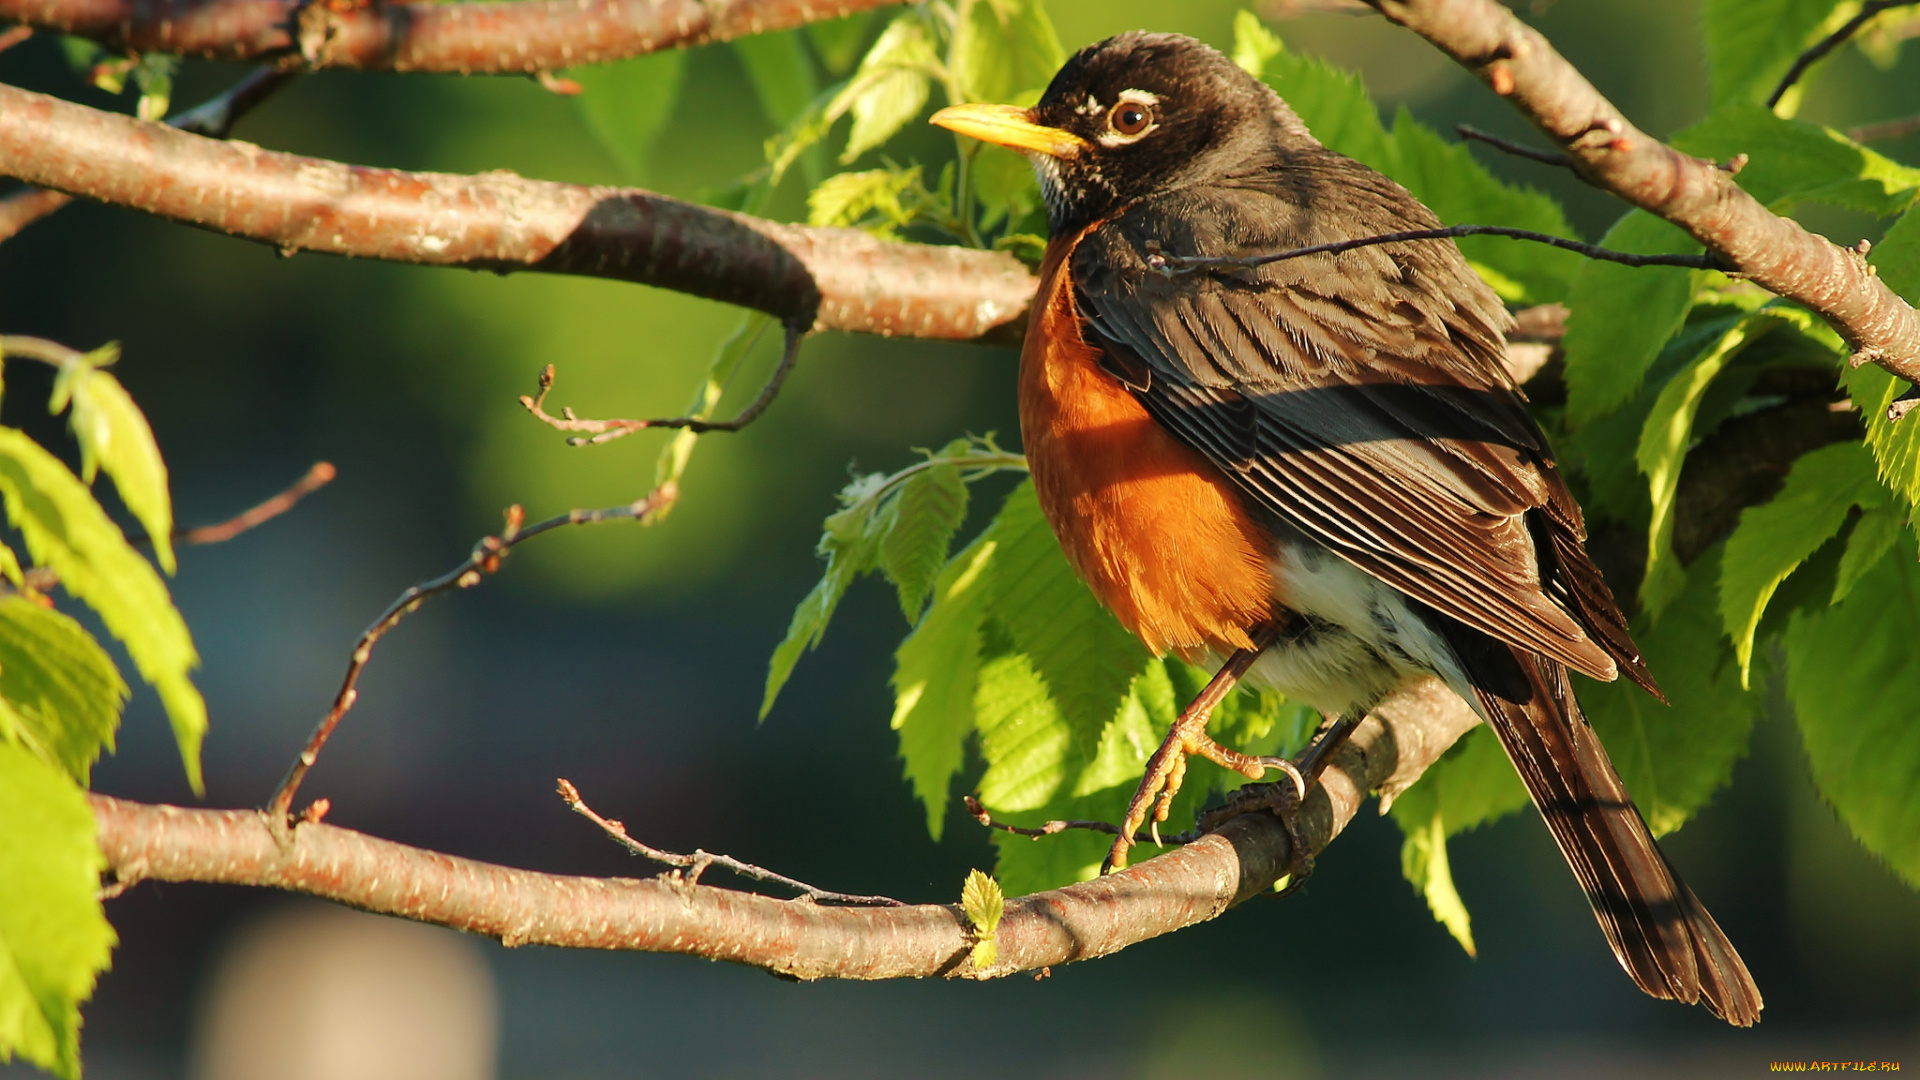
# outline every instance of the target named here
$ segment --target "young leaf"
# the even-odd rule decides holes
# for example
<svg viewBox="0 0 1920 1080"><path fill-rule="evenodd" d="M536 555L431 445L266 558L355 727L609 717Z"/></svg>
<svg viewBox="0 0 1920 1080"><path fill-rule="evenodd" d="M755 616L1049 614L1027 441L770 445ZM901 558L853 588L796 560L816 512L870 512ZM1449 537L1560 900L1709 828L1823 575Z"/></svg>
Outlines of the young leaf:
<svg viewBox="0 0 1920 1080"><path fill-rule="evenodd" d="M589 130L629 182L642 183L648 178L653 146L671 119L683 81L687 54L685 50L664 50L635 58L572 69L567 73L583 90L573 98Z"/></svg>
<svg viewBox="0 0 1920 1080"><path fill-rule="evenodd" d="M916 12L897 16L868 52L854 76L826 108L828 122L851 111L854 121L841 161L846 164L885 141L919 113L928 98L931 74L940 68L926 25Z"/></svg>
<svg viewBox="0 0 1920 1080"><path fill-rule="evenodd" d="M1913 724L1912 703L1920 692L1920 656L1911 645L1920 638L1920 609L1913 601L1920 592L1920 570L1910 538L1901 543L1895 557L1882 559L1839 604L1823 610L1796 612L1785 637L1787 686L1818 791L1863 846L1884 860L1910 884L1920 888L1920 802L1911 796L1920 786L1920 729Z"/></svg>
<svg viewBox="0 0 1920 1080"><path fill-rule="evenodd" d="M141 55L131 71L140 94L136 107L136 115L140 120L157 121L163 119L168 111L173 87L173 78L179 63L179 57L160 53L146 53Z"/></svg>
<svg viewBox="0 0 1920 1080"><path fill-rule="evenodd" d="M1044 89L1066 59L1053 27L1039 0L961 0L950 55L954 80L967 101L1009 102L1022 93Z"/></svg>
<svg viewBox="0 0 1920 1080"><path fill-rule="evenodd" d="M1735 104L1715 111L1701 122L1673 136L1673 145L1688 153L1720 162L1744 153L1748 159L1737 176L1738 185L1779 213L1788 213L1798 204L1811 202L1838 205L1883 217L1904 212L1920 194L1920 170L1905 166L1860 145L1830 128L1780 117L1758 104Z"/></svg>
<svg viewBox="0 0 1920 1080"><path fill-rule="evenodd" d="M1075 753L1073 730L1062 716L1062 711L1028 657L1016 652L995 657L981 664L973 706L986 768L977 788L982 803L997 811L1035 810L1052 802L1073 774L1085 764L1085 757Z"/></svg>
<svg viewBox="0 0 1920 1080"><path fill-rule="evenodd" d="M911 635L899 647L892 681L897 701L890 725L898 732L905 774L927 811L929 835L937 841L942 833L951 779L963 764L965 739L975 728L975 699L981 649L982 625L996 550L993 539L981 536L954 558L934 586L932 603Z"/></svg>
<svg viewBox="0 0 1920 1080"><path fill-rule="evenodd" d="M1435 919L1444 926L1470 957L1478 954L1471 934L1470 917L1452 879L1447 855L1446 836L1443 817L1436 812L1426 825L1415 829L1406 836L1402 850L1402 875L1423 894Z"/></svg>
<svg viewBox="0 0 1920 1080"><path fill-rule="evenodd" d="M91 996L98 973L106 969L116 940L97 896L104 861L96 837L97 824L83 792L71 778L16 745L0 743L0 880L6 883L0 890L0 1063L18 1055L65 1080L79 1080L79 1006Z"/></svg>
<svg viewBox="0 0 1920 1080"><path fill-rule="evenodd" d="M111 659L85 630L65 615L16 595L0 599L0 695L13 719L13 737L45 761L62 769L84 786L91 767L103 748L111 750L128 689Z"/></svg>
<svg viewBox="0 0 1920 1080"><path fill-rule="evenodd" d="M1743 349L1780 323L1781 318L1765 312L1737 317L1662 388L1644 424L1634 460L1648 480L1652 513L1648 537L1648 560L1640 592L1642 606L1656 617L1682 586L1683 575L1672 549L1673 510L1685 454L1692 440L1695 415L1711 383Z"/></svg>
<svg viewBox="0 0 1920 1080"><path fill-rule="evenodd" d="M1068 565L1027 481L1009 495L991 530L1000 547L992 614L1005 629L1015 649L1030 659L1035 673L1045 682L1084 754L1090 752L1128 694L1132 681L1149 659L1143 646L1104 609Z"/></svg>
<svg viewBox="0 0 1920 1080"><path fill-rule="evenodd" d="M997 927L1004 914L1004 894L999 884L991 877L976 868L970 871L963 885L962 906L972 927L975 938L971 959L976 970L984 970L991 967L997 957Z"/></svg>
<svg viewBox="0 0 1920 1080"><path fill-rule="evenodd" d="M1797 56L1818 39L1836 8L1842 6L1840 0L1708 0L1703 11L1703 33L1711 79L1712 101L1715 107L1734 102L1764 102Z"/></svg>
<svg viewBox="0 0 1920 1080"><path fill-rule="evenodd" d="M1578 698L1622 778L1656 836L1676 830L1730 779L1733 763L1747 748L1752 725L1762 706L1761 695L1744 689L1727 653L1722 627L1713 607L1714 591L1720 576L1720 552L1710 549L1689 569L1681 596L1655 624L1642 615L1632 629L1648 666L1672 704L1667 707L1626 678L1603 684L1575 678Z"/></svg>
<svg viewBox="0 0 1920 1080"><path fill-rule="evenodd" d="M879 565L898 590L903 613L910 622L917 621L935 581L948 560L950 545L966 514L970 495L957 466L935 463L912 476L899 490L893 525L880 543ZM961 439L941 453L949 457L967 448Z"/></svg>
<svg viewBox="0 0 1920 1080"><path fill-rule="evenodd" d="M1871 454L1860 444L1840 443L1809 452L1796 460L1781 491L1770 502L1745 509L1726 545L1719 587L1719 608L1726 633L1733 641L1743 687L1749 682L1755 631L1776 588L1804 561L1841 530L1853 508L1882 509L1891 502L1891 493L1878 483ZM1853 570L1855 580L1864 566Z"/></svg>
<svg viewBox="0 0 1920 1080"><path fill-rule="evenodd" d="M1403 832L1402 870L1407 879L1426 900L1435 917L1469 954L1474 953L1469 916L1452 881L1445 845L1447 838L1495 820L1528 804L1528 797L1513 767L1490 729L1482 725L1468 731L1408 789L1394 798L1388 811Z"/></svg>
<svg viewBox="0 0 1920 1080"><path fill-rule="evenodd" d="M1895 545L1904 522L1902 513L1884 506L1864 512L1849 535L1847 545L1837 569L1835 584L1830 603L1837 604L1846 598L1864 575L1875 567Z"/></svg>
<svg viewBox="0 0 1920 1080"><path fill-rule="evenodd" d="M10 521L20 531L35 562L53 569L68 592L97 611L108 629L127 649L145 680L155 687L167 712L193 789L201 792L199 749L207 724L205 703L188 674L199 662L189 632L156 571L128 543L82 483L57 459L18 430L0 428L0 490Z"/></svg>
<svg viewBox="0 0 1920 1080"><path fill-rule="evenodd" d="M817 646L838 605L853 582L877 566L879 540L888 525L875 506L877 492L886 478L874 473L855 480L839 495L846 508L827 518L817 552L828 561L821 579L796 608L786 635L771 657L760 718L764 720L802 653Z"/></svg>
<svg viewBox="0 0 1920 1080"><path fill-rule="evenodd" d="M1569 422L1577 428L1630 400L1664 344L1682 326L1692 302L1695 271L1669 267L1629 267L1609 262L1589 261L1575 274L1566 300L1570 313L1564 340ZM1600 241L1603 247L1638 253L1696 253L1702 247L1674 225L1637 209L1617 222Z"/></svg>
<svg viewBox="0 0 1920 1080"><path fill-rule="evenodd" d="M70 426L81 451L81 479L90 485L102 466L113 480L123 503L147 531L160 566L170 575L177 567L171 539L173 524L167 470L147 420L121 384L110 374L92 363L111 363L118 357L117 345L89 354L85 362L63 366L56 378L48 409L55 414L71 404Z"/></svg>
<svg viewBox="0 0 1920 1080"><path fill-rule="evenodd" d="M875 235L890 238L912 220L912 213L902 200L903 194L921 185L921 167L915 166L909 169L888 168L837 174L821 182L808 196L809 224L816 226L867 226Z"/></svg>

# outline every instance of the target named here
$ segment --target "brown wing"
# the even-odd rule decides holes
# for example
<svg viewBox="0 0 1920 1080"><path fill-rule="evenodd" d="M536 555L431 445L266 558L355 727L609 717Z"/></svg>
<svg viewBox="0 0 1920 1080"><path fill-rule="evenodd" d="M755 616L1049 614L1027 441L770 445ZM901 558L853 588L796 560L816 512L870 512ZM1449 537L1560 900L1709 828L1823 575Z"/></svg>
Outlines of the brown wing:
<svg viewBox="0 0 1920 1080"><path fill-rule="evenodd" d="M1338 554L1427 606L1487 634L1605 680L1622 671L1654 690L1616 604L1584 549L1582 516L1554 467L1545 441L1502 365L1507 312L1448 241L1385 245L1237 270L1167 275L1148 267L1141 252L1244 255L1438 224L1404 189L1356 164L1326 153L1239 186L1186 189L1136 206L1084 237L1072 255L1077 302L1089 336L1159 422L1231 473L1260 504Z"/></svg>

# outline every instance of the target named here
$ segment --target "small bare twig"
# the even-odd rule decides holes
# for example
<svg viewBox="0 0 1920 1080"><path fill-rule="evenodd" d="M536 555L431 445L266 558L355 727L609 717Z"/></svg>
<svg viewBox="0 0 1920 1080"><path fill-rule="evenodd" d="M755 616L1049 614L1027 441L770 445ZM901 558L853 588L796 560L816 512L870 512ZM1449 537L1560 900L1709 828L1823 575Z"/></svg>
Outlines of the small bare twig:
<svg viewBox="0 0 1920 1080"><path fill-rule="evenodd" d="M1848 130L1845 134L1853 141L1864 144L1900 138L1920 131L1920 115L1893 120L1863 125Z"/></svg>
<svg viewBox="0 0 1920 1080"><path fill-rule="evenodd" d="M223 93L168 120L169 125L181 130L214 138L226 138L239 118L298 76L298 69L284 65L265 65L258 68ZM0 242L7 240L29 225L68 205L75 196L38 187L27 187L0 199ZM14 43L14 35L32 31L29 27L20 26L0 36L0 50Z"/></svg>
<svg viewBox="0 0 1920 1080"><path fill-rule="evenodd" d="M23 42L33 35L33 27L23 24L13 27L0 34L0 51L5 51Z"/></svg>
<svg viewBox="0 0 1920 1080"><path fill-rule="evenodd" d="M594 822L609 836L634 854L681 870L680 880L689 885L696 884L702 872L709 866L717 866L743 877L779 884L801 893L801 898L811 902L890 907L905 907L903 902L889 897L847 894L823 890L778 873L723 855L712 854L697 849L691 854L677 854L654 848L632 838L621 821L604 818L585 804L577 789L567 779L557 780L557 792L572 810Z"/></svg>
<svg viewBox="0 0 1920 1080"><path fill-rule="evenodd" d="M1886 10L1916 3L1920 0L1868 0L1854 17L1800 55L1786 73L1766 101L1767 108L1773 108L1805 73L1813 65L1851 38L1868 22Z"/></svg>
<svg viewBox="0 0 1920 1080"><path fill-rule="evenodd" d="M1728 269L1716 255L1638 254L1621 252L1535 231L1496 226L1465 224L1449 227L1388 233L1252 256L1179 256L1160 253L1155 242L1148 241L1148 266L1168 276L1216 268L1252 268L1318 254L1337 254L1360 248L1390 243L1446 239L1478 235L1495 235L1541 243L1602 260L1633 266L1674 266L1698 269Z"/></svg>
<svg viewBox="0 0 1920 1080"><path fill-rule="evenodd" d="M963 800L969 814L985 827L1035 839L1075 829L1094 831L1117 836L1121 832L1117 825L1106 821L1071 819L1046 821L1038 828L1023 827L997 821L976 797L967 794ZM1135 834L1135 843L1155 842L1179 845L1191 843L1203 836L1202 830L1155 836L1143 829Z"/></svg>
<svg viewBox="0 0 1920 1080"><path fill-rule="evenodd" d="M777 395L795 363L800 342L806 328L790 320L785 327L786 335L781 359L757 397L731 420L713 421L699 415L652 419L585 419L578 417L570 407L563 407L558 418L545 411L544 402L554 382L555 368L549 363L539 375L537 396L521 395L520 402L534 417L558 430L585 433L568 439L568 444L576 446L595 445L648 429L684 429L698 434L713 431L738 431L750 424L762 414Z"/></svg>
<svg viewBox="0 0 1920 1080"><path fill-rule="evenodd" d="M1559 167L1572 168L1572 160L1562 153L1534 148L1464 123L1456 124L1456 131L1465 139L1481 141L1512 155Z"/></svg>
<svg viewBox="0 0 1920 1080"><path fill-rule="evenodd" d="M176 544L199 545L225 542L288 511L302 499L335 479L337 472L331 462L317 462L295 483L281 492L236 516L222 523L173 530L171 538ZM137 545L151 544L151 538L143 533L128 535L128 542Z"/></svg>
<svg viewBox="0 0 1920 1080"><path fill-rule="evenodd" d="M444 574L406 589L360 636L331 709L315 727L307 743L267 803L267 821L283 840L291 833L291 806L299 787L343 716L357 700L357 682L375 646L387 632L433 597L449 590L471 588L499 569L510 549L536 536L564 526L602 523L613 520L644 520L678 494L671 485L662 485L631 504L595 510L574 510L523 528L523 509L517 505L507 508L505 528L500 535L481 538L466 560Z"/></svg>

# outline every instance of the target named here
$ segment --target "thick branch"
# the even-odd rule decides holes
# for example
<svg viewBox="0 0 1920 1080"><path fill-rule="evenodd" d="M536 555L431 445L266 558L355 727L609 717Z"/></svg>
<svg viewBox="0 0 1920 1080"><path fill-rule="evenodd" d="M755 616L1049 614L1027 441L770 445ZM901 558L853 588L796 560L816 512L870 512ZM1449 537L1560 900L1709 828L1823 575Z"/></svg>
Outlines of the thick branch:
<svg viewBox="0 0 1920 1080"><path fill-rule="evenodd" d="M805 979L999 975L1091 958L1215 917L1234 904L1267 891L1292 862L1287 831L1272 816L1247 814L1199 841L1108 877L1010 901L998 931L999 960L983 974L965 963L973 943L967 920L955 904L887 908L828 907L659 878L647 880L581 878L507 868L432 852L321 824L300 824L282 848L259 811L185 809L92 797L108 864L120 879L212 882L278 888L496 938L504 943L682 953L742 963ZM1302 807L1301 832L1318 852L1353 818L1370 790L1400 791L1476 721L1459 699L1429 679L1388 700L1339 753Z"/></svg>
<svg viewBox="0 0 1920 1080"><path fill-rule="evenodd" d="M299 54L308 66L426 72L531 74L783 29L902 1L898 0L499 0L495 2L334 4L315 0L0 0L0 20L91 38L114 50L157 51L218 60L256 60Z"/></svg>
<svg viewBox="0 0 1920 1080"><path fill-rule="evenodd" d="M959 340L974 339L1020 318L1036 286L1020 262L1002 253L882 241L857 230L784 225L635 190L529 180L504 171L468 176L360 167L269 151L243 142L214 140L0 85L0 172L45 187L270 244L289 254L303 250L391 261L511 272L528 270L629 280L732 303L821 328Z"/></svg>
<svg viewBox="0 0 1920 1080"><path fill-rule="evenodd" d="M1773 214L1739 187L1728 172L1677 151L1638 130L1539 34L1494 0L1368 0L1389 18L1419 33L1507 97L1568 153L1575 169L1590 182L1680 226L1761 287L1809 306L1826 318L1856 351L1856 361L1877 363L1908 381L1920 381L1920 316L1872 273L1864 258Z"/></svg>

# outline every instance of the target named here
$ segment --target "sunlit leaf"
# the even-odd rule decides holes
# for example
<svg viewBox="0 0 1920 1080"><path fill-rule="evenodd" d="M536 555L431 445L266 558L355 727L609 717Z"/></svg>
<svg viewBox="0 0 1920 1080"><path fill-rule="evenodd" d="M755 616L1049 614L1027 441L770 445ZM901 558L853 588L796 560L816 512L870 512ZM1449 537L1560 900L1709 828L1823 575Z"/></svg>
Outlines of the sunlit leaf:
<svg viewBox="0 0 1920 1080"><path fill-rule="evenodd" d="M1699 123L1675 135L1671 141L1681 151L1723 162L1743 153L1748 159L1735 178L1742 188L1781 214L1802 203L1829 203L1885 217L1905 211L1920 194L1920 169L1905 166L1858 144L1830 128L1780 117L1758 104L1736 104L1716 111Z"/></svg>
<svg viewBox="0 0 1920 1080"><path fill-rule="evenodd" d="M785 636L771 657L760 717L764 720L802 653L817 646L847 589L861 576L877 567L880 541L888 524L874 504L873 497L886 478L875 474L856 479L839 496L846 507L827 519L817 551L828 563L820 580L797 607Z"/></svg>
<svg viewBox="0 0 1920 1080"><path fill-rule="evenodd" d="M963 764L965 740L974 731L977 675L980 669L981 636L996 548L994 540L982 536L953 559L934 586L932 603L916 628L897 650L893 685L896 704L890 724L898 733L905 774L928 813L928 832L937 841L942 833L951 779Z"/></svg>
<svg viewBox="0 0 1920 1080"><path fill-rule="evenodd" d="M1803 562L1842 529L1854 508L1877 509L1888 506L1892 494L1878 483L1871 454L1858 443L1840 443L1808 452L1795 462L1782 490L1770 502L1745 509L1727 542L1720 581L1719 606L1725 632L1733 642L1743 685L1749 680L1755 631L1776 588ZM1851 574L1855 580L1865 567L1855 567Z"/></svg>
<svg viewBox="0 0 1920 1080"><path fill-rule="evenodd" d="M21 747L0 742L0 880L6 883L0 890L0 1063L17 1055L60 1077L78 1080L80 1005L92 995L97 975L107 967L116 938L97 897L100 873L106 864L96 838L97 822L81 788L69 777Z"/></svg>
<svg viewBox="0 0 1920 1080"><path fill-rule="evenodd" d="M169 716L190 782L197 793L201 790L199 747L207 725L205 703L188 674L199 662L188 631L157 572L128 543L82 483L59 460L17 430L0 428L0 489L10 521L20 531L34 560L56 572L65 590L97 611L109 631L126 646L143 678L155 687Z"/></svg>
<svg viewBox="0 0 1920 1080"><path fill-rule="evenodd" d="M877 235L890 237L912 220L912 213L903 202L903 194L920 186L920 166L907 169L886 168L837 174L821 182L808 196L809 224L816 226L866 226Z"/></svg>
<svg viewBox="0 0 1920 1080"><path fill-rule="evenodd" d="M18 596L0 598L0 695L13 719L13 737L44 760L61 768L81 784L87 783L90 768L103 749L111 750L128 689L111 659L85 630L66 615Z"/></svg>
<svg viewBox="0 0 1920 1080"><path fill-rule="evenodd" d="M991 967L997 957L996 938L997 928L1004 914L1004 894L999 884L989 875L977 869L972 869L963 883L962 906L972 928L976 939L971 958L977 971Z"/></svg>
<svg viewBox="0 0 1920 1080"><path fill-rule="evenodd" d="M1837 603L1845 599L1866 573L1873 568L1893 549L1905 520L1902 513L1888 506L1867 510L1856 523L1848 538L1847 545L1837 568L1835 584L1830 603Z"/></svg>
<svg viewBox="0 0 1920 1080"><path fill-rule="evenodd" d="M1406 836L1402 850L1402 875L1421 892L1436 920L1444 926L1469 956L1478 955L1471 931L1470 916L1455 886L1448 861L1445 829L1443 817L1436 813L1425 826L1417 828Z"/></svg>
<svg viewBox="0 0 1920 1080"><path fill-rule="evenodd" d="M968 510L969 494L957 468L950 464L934 464L910 478L898 491L894 525L882 540L879 555L881 568L898 589L902 609L909 621L917 621L938 575L946 564L951 543ZM948 450L956 452L966 447L963 440Z"/></svg>
<svg viewBox="0 0 1920 1080"><path fill-rule="evenodd" d="M1474 951L1469 915L1453 882L1446 852L1446 838L1483 825L1527 805L1528 797L1512 765L1491 730L1482 725L1468 731L1410 787L1393 800L1389 811L1403 833L1402 866L1403 874L1427 902L1437 920L1471 956Z"/></svg>
<svg viewBox="0 0 1920 1080"><path fill-rule="evenodd" d="M929 97L931 74L939 69L939 62L925 24L917 12L898 16L870 49L855 74L825 110L828 121L851 112L854 122L841 161L846 164L885 141L919 113Z"/></svg>
<svg viewBox="0 0 1920 1080"><path fill-rule="evenodd" d="M581 86L582 92L573 98L591 133L618 166L627 182L643 183L648 179L653 146L672 116L684 78L687 53L683 50L671 49L623 60L571 69L566 74Z"/></svg>
<svg viewBox="0 0 1920 1080"><path fill-rule="evenodd" d="M824 19L807 23L804 29L822 63L833 76L838 77L850 71L861 56L860 47L865 42L877 15L876 11L866 10L834 19Z"/></svg>
<svg viewBox="0 0 1920 1080"><path fill-rule="evenodd" d="M1563 342L1570 422L1577 427L1629 401L1666 342L1682 326L1691 305L1695 271L1670 267L1630 267L1603 261L1589 261L1576 272L1566 300L1570 313ZM1601 247L1637 253L1696 253L1702 248L1675 225L1636 209L1617 222L1601 240Z"/></svg>
<svg viewBox="0 0 1920 1080"><path fill-rule="evenodd" d="M1920 726L1913 723L1913 703L1920 694L1920 653L1912 645L1920 636L1920 571L1911 538L1905 538L1892 557L1880 560L1841 603L1828 608L1796 611L1785 638L1787 686L1817 789L1863 846L1881 858L1912 886L1920 887L1920 801L1911 796L1920 786Z"/></svg>
<svg viewBox="0 0 1920 1080"><path fill-rule="evenodd" d="M70 426L81 451L82 481L91 484L100 468L105 468L124 504L146 530L161 567L170 574L177 568L171 537L173 523L167 470L146 418L116 378L92 365L94 361L110 363L117 357L117 347L108 352L98 350L82 362L64 366L57 375L49 407L54 414L71 404Z"/></svg>
<svg viewBox="0 0 1920 1080"><path fill-rule="evenodd" d="M1887 409L1906 388L1906 384L1877 365L1869 364L1848 371L1845 383L1867 426L1867 444L1874 454L1881 480L1901 496L1909 508L1920 502L1920 426L1904 420L1897 423L1888 421ZM1871 253L1871 261L1882 281L1910 303L1920 302L1920 210L1910 210L1895 223Z"/></svg>
<svg viewBox="0 0 1920 1080"><path fill-rule="evenodd" d="M966 100L996 103L1009 102L1023 92L1043 89L1066 60L1064 51L1040 0L960 0L951 53L954 78Z"/></svg>
<svg viewBox="0 0 1920 1080"><path fill-rule="evenodd" d="M1843 0L1708 0L1703 9L1702 24L1714 106L1735 102L1763 102L1782 78L1794 59L1817 39Z"/></svg>

